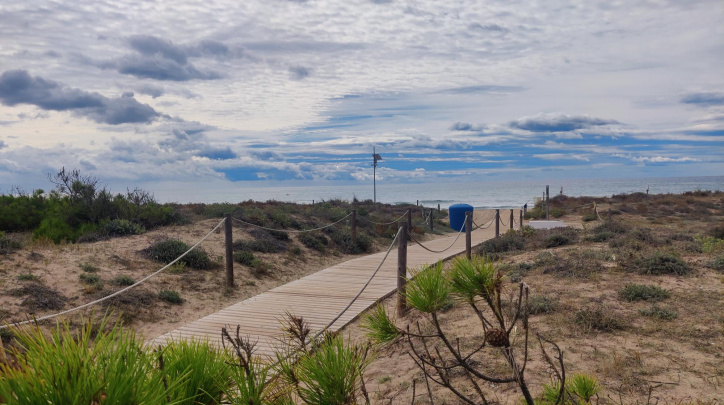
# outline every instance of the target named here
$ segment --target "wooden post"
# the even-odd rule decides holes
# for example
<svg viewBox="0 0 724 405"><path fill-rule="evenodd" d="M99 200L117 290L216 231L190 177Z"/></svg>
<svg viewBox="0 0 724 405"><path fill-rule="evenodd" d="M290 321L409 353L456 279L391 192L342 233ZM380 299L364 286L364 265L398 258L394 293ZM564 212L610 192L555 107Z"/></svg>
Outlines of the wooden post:
<svg viewBox="0 0 724 405"><path fill-rule="evenodd" d="M352 242L355 247L357 243L357 214L356 210L352 210L351 221L351 232Z"/></svg>
<svg viewBox="0 0 724 405"><path fill-rule="evenodd" d="M232 219L231 214L225 214L225 242L226 280L226 284L227 288L233 288L234 286L233 256L233 248L232 225Z"/></svg>
<svg viewBox="0 0 724 405"><path fill-rule="evenodd" d="M430 209L430 231L433 231L434 229L434 210L432 209Z"/></svg>
<svg viewBox="0 0 724 405"><path fill-rule="evenodd" d="M471 240L472 222L472 212L466 212L465 226L466 238L466 255L467 259L471 259L471 252L472 254L471 246L472 238Z"/></svg>
<svg viewBox="0 0 724 405"><path fill-rule="evenodd" d="M419 206L419 200L416 200L416 205Z"/></svg>
<svg viewBox="0 0 724 405"><path fill-rule="evenodd" d="M406 215L407 213L407 221L408 231L411 233L413 231L412 224L412 210L410 209L408 209Z"/></svg>
<svg viewBox="0 0 724 405"><path fill-rule="evenodd" d="M438 206L438 213L441 212L441 207L439 203Z"/></svg>
<svg viewBox="0 0 724 405"><path fill-rule="evenodd" d="M510 209L510 230L513 230L514 228L514 214L513 209Z"/></svg>
<svg viewBox="0 0 724 405"><path fill-rule="evenodd" d="M398 277L397 282L397 318L405 317L407 310L405 292L406 292L407 260L407 223L403 221L400 224L401 231L399 232L398 243L398 269L397 273Z"/></svg>
<svg viewBox="0 0 724 405"><path fill-rule="evenodd" d="M520 216L519 221L519 229L522 230L523 228L523 223L524 217L522 209L521 211L519 211Z"/></svg>
<svg viewBox="0 0 724 405"><path fill-rule="evenodd" d="M495 216L495 236L496 238L499 237L500 231L500 214L499 209L496 209Z"/></svg>
<svg viewBox="0 0 724 405"><path fill-rule="evenodd" d="M546 220L549 220L549 187L550 186L546 185L545 200L546 216Z"/></svg>

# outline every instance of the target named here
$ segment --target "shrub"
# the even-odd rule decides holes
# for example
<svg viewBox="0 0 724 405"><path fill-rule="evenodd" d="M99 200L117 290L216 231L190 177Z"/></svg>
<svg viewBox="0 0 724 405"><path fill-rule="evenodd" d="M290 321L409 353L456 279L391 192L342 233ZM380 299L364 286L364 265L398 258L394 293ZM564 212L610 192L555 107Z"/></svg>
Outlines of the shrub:
<svg viewBox="0 0 724 405"><path fill-rule="evenodd" d="M329 242L325 236L321 234L304 233L299 236L299 240L302 244L308 248L321 252L325 251L325 246L327 246Z"/></svg>
<svg viewBox="0 0 724 405"><path fill-rule="evenodd" d="M105 223L100 227L99 231L101 234L105 234L112 237L118 236L135 235L139 235L145 233L146 229L141 225L130 221L126 219L114 219Z"/></svg>
<svg viewBox="0 0 724 405"><path fill-rule="evenodd" d="M598 219L598 215L594 212L587 212L583 214L582 219L584 222L588 222L597 220Z"/></svg>
<svg viewBox="0 0 724 405"><path fill-rule="evenodd" d="M203 405L220 404L219 400L228 388L228 383L231 376L231 370L227 361L231 359L224 350L216 350L206 342L180 340L169 343L164 349L164 373L169 379L170 383L178 382L178 388L172 391L170 398L171 402L181 401L181 405Z"/></svg>
<svg viewBox="0 0 724 405"><path fill-rule="evenodd" d="M40 277L29 272L27 273L22 273L20 274L15 278L19 281L39 281Z"/></svg>
<svg viewBox="0 0 724 405"><path fill-rule="evenodd" d="M171 290L161 290L158 295L159 299L172 304L179 305L185 301L180 295L177 291Z"/></svg>
<svg viewBox="0 0 724 405"><path fill-rule="evenodd" d="M606 221L592 229L594 233L610 232L617 234L625 234L630 230L630 226L620 222L614 221Z"/></svg>
<svg viewBox="0 0 724 405"><path fill-rule="evenodd" d="M101 270L97 267L87 263L84 264L80 264L79 266L83 272L90 273L95 273Z"/></svg>
<svg viewBox="0 0 724 405"><path fill-rule="evenodd" d="M79 276L80 281L85 284L96 284L101 283L101 278L97 275L85 273L81 273Z"/></svg>
<svg viewBox="0 0 724 405"><path fill-rule="evenodd" d="M679 316L676 311L668 307L660 307L654 303L650 308L640 310L639 313L644 316L657 318L664 320L671 320L675 319Z"/></svg>
<svg viewBox="0 0 724 405"><path fill-rule="evenodd" d="M599 304L598 306L590 308L584 308L576 311L574 318L574 322L583 328L584 332L589 332L593 330L604 332L608 332L622 329L624 328L624 324L619 315Z"/></svg>
<svg viewBox="0 0 724 405"><path fill-rule="evenodd" d="M534 295L530 297L529 306L529 314L545 314L549 313L554 312L558 305L558 301L555 299L548 296L540 295Z"/></svg>
<svg viewBox="0 0 724 405"><path fill-rule="evenodd" d="M512 231L513 232L508 232L497 238L490 239L482 243L479 253L482 255L496 253L501 253L519 250L523 250L525 246L525 242L520 232Z"/></svg>
<svg viewBox="0 0 724 405"><path fill-rule="evenodd" d="M0 231L0 254L6 255L22 248L22 245L20 241L14 238L9 237L2 231Z"/></svg>
<svg viewBox="0 0 724 405"><path fill-rule="evenodd" d="M545 240L545 244L546 248L550 248L567 245L571 243L571 239L566 236L561 234L555 234L548 236Z"/></svg>
<svg viewBox="0 0 724 405"><path fill-rule="evenodd" d="M17 289L11 290L10 294L14 296L23 296L27 297L20 303L25 307L31 310L58 310L63 308L67 299L58 292L42 284L32 283Z"/></svg>
<svg viewBox="0 0 724 405"><path fill-rule="evenodd" d="M724 239L724 226L716 226L712 228L706 233L714 238L719 239Z"/></svg>
<svg viewBox="0 0 724 405"><path fill-rule="evenodd" d="M689 273L691 269L687 263L685 262L676 254L657 251L649 255L642 257L635 261L635 265L638 272L643 274L656 275L670 274L677 275L684 275Z"/></svg>
<svg viewBox="0 0 724 405"><path fill-rule="evenodd" d="M604 242L615 237L616 235L615 233L606 231L596 233L585 238L586 241L597 242Z"/></svg>
<svg viewBox="0 0 724 405"><path fill-rule="evenodd" d="M653 285L631 284L626 284L619 292L619 296L623 299L630 302L642 300L645 301L649 300L654 301L660 301L669 298L670 294L668 290Z"/></svg>
<svg viewBox="0 0 724 405"><path fill-rule="evenodd" d="M169 263L180 256L191 247L182 241L171 239L167 239L155 243L142 251L145 256L150 259L165 263ZM211 261L206 252L198 247L190 252L179 261L190 267L198 269L209 269L214 267L215 263Z"/></svg>
<svg viewBox="0 0 724 405"><path fill-rule="evenodd" d="M280 241L287 242L285 241L290 241L289 233L282 231L271 230L267 232L274 238Z"/></svg>
<svg viewBox="0 0 724 405"><path fill-rule="evenodd" d="M236 253L235 251L233 256L235 261L243 265L251 266L254 260L256 260L252 252L248 251L237 251Z"/></svg>
<svg viewBox="0 0 724 405"><path fill-rule="evenodd" d="M112 280L112 284L120 286L127 286L135 284L136 282L133 278L127 275L120 275L116 277Z"/></svg>
<svg viewBox="0 0 724 405"><path fill-rule="evenodd" d="M707 265L711 268L720 271L724 271L724 254L716 257Z"/></svg>
<svg viewBox="0 0 724 405"><path fill-rule="evenodd" d="M288 247L286 244L268 236L267 237L254 240L238 240L234 241L233 246L234 250L244 250L265 253L276 253L286 251Z"/></svg>

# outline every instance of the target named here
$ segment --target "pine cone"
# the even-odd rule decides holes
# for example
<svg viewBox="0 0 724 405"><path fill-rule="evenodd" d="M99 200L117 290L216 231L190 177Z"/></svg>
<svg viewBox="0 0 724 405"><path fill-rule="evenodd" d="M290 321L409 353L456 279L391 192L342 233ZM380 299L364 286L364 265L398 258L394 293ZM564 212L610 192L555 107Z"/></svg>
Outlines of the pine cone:
<svg viewBox="0 0 724 405"><path fill-rule="evenodd" d="M494 347L501 347L508 346L509 344L508 334L505 330L498 328L489 329L486 334L486 342Z"/></svg>

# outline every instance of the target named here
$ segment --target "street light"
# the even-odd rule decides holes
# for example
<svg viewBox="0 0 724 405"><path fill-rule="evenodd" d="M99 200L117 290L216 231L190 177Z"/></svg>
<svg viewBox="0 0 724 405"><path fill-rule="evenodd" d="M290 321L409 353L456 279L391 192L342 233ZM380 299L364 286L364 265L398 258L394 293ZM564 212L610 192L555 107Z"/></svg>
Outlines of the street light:
<svg viewBox="0 0 724 405"><path fill-rule="evenodd" d="M373 169L373 193L374 191L373 198L374 196L373 202L376 203L376 168L378 163L377 162L382 159L380 155L375 153L375 149L373 146L373 165L372 163Z"/></svg>

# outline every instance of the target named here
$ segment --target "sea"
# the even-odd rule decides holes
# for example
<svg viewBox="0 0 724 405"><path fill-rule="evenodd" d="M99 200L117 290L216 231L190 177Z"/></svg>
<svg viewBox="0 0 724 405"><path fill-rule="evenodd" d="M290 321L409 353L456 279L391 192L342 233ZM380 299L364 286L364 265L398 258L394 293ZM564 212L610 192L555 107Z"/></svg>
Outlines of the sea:
<svg viewBox="0 0 724 405"><path fill-rule="evenodd" d="M398 204L408 203L437 208L438 204L443 208L456 203L465 203L477 208L515 208L534 203L535 199L543 197L547 186L551 197L561 193L570 196L608 197L616 194L640 192L653 194L682 193L687 191L704 190L719 191L724 190L724 176L697 177L635 178L603 179L568 179L552 182L530 181L482 182L446 182L403 184L390 184L379 180L376 185L376 200L383 203ZM307 204L333 199L351 200L355 197L359 200L373 199L375 195L372 182L351 185L319 186L228 187L217 189L210 189L193 196L192 200L185 201L170 190L171 194L159 200L167 199L171 201L206 203L274 200Z"/></svg>

